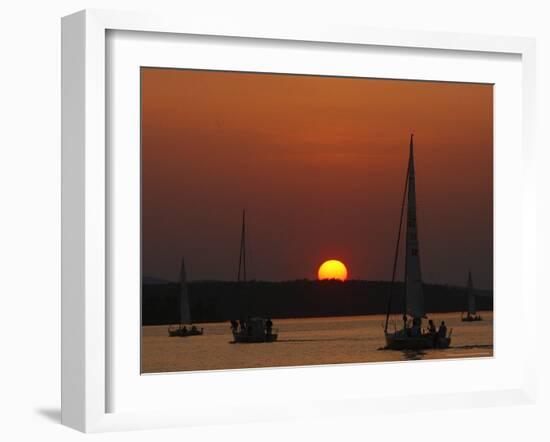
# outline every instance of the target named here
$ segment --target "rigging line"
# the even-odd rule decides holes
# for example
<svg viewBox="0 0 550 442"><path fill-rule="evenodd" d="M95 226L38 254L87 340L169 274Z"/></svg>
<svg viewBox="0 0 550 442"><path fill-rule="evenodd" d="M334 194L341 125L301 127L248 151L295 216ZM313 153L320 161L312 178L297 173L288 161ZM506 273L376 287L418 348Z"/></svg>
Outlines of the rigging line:
<svg viewBox="0 0 550 442"><path fill-rule="evenodd" d="M243 209L242 216L241 239L240 243L239 260L237 279L237 283L241 281L241 270L243 267L243 263L245 267L246 266L244 249L245 251L244 237L245 229L244 222L245 212ZM246 279L246 268L244 268L244 279Z"/></svg>
<svg viewBox="0 0 550 442"><path fill-rule="evenodd" d="M246 227L245 212L243 209L243 229L242 233L243 239L243 279L246 283L247 279L246 260Z"/></svg>
<svg viewBox="0 0 550 442"><path fill-rule="evenodd" d="M395 277L397 266L398 257L401 234L402 229L404 209L407 193L408 188L409 172L409 163L407 163L407 171L405 179L405 185L402 202L399 226L394 257L393 267L392 274L392 278L390 286L388 298L386 318L385 322L384 331L387 332L388 325L391 308L391 303L393 294L393 290L395 281Z"/></svg>
<svg viewBox="0 0 550 442"><path fill-rule="evenodd" d="M409 217L409 208L411 183L416 187L416 174L414 168L413 133L411 134L409 152L409 163L407 175L408 175L407 202L407 222L405 234L408 241ZM403 306L403 315L404 329L406 329L407 315L407 301L408 279L408 244L405 244L405 260L404 283ZM416 232L417 225L416 208L416 194L414 194L414 224ZM411 170L413 174L411 177Z"/></svg>
<svg viewBox="0 0 550 442"><path fill-rule="evenodd" d="M239 255L238 271L237 276L237 282L240 282L241 269L242 253L242 238L241 236Z"/></svg>

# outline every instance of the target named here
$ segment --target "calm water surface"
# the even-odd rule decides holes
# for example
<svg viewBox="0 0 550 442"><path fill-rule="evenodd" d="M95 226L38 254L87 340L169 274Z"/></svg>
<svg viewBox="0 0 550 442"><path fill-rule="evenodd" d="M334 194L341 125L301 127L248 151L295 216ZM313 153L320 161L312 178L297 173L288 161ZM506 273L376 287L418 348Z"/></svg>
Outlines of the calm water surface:
<svg viewBox="0 0 550 442"><path fill-rule="evenodd" d="M427 350L420 352L381 350L385 344L382 326L384 315L294 319L274 319L274 329L278 329L280 339L273 343L247 344L233 344L229 323L196 324L204 329L204 335L184 338L168 337L166 326L146 326L142 328L142 373L265 367L292 366L347 363L353 363L471 357L487 357L493 355L493 312L481 312L483 322L460 322L460 312L429 315L437 324L444 319L448 328L453 330L451 348L443 350ZM397 316L390 321L390 330L393 330L393 319L399 324Z"/></svg>

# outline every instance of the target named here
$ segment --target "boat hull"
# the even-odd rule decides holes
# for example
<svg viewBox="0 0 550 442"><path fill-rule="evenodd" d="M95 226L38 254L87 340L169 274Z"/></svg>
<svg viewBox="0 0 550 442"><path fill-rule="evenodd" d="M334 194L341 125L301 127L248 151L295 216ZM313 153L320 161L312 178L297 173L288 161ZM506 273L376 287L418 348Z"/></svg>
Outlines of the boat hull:
<svg viewBox="0 0 550 442"><path fill-rule="evenodd" d="M180 328L176 329L168 329L169 338L170 337L183 337L198 336L202 336L204 331L203 328L195 330L184 330Z"/></svg>
<svg viewBox="0 0 550 442"><path fill-rule="evenodd" d="M432 335L427 334L416 336L408 336L401 333L385 334L386 342L386 348L394 350L413 350L434 349L436 348L441 349L450 347L451 337L440 337L436 338Z"/></svg>
<svg viewBox="0 0 550 442"><path fill-rule="evenodd" d="M469 322L482 321L482 319L479 315L478 317L465 317L461 318L462 322Z"/></svg>
<svg viewBox="0 0 550 442"><path fill-rule="evenodd" d="M279 334L275 333L267 334L267 333L260 335L249 335L245 332L233 332L234 342L237 343L254 343L275 342L277 339Z"/></svg>

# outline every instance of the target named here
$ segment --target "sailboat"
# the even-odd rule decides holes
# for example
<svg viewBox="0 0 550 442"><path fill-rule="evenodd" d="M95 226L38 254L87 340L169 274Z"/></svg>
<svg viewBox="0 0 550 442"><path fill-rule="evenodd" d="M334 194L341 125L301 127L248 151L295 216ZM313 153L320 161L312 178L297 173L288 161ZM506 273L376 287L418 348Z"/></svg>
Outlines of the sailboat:
<svg viewBox="0 0 550 442"><path fill-rule="evenodd" d="M203 334L203 327L199 330L196 326L192 325L188 293L185 263L184 257L182 258L180 272L180 290L178 303L179 305L179 324L176 329L169 325L168 332L170 337L183 337L201 335ZM190 324L190 328L186 327Z"/></svg>
<svg viewBox="0 0 550 442"><path fill-rule="evenodd" d="M384 326L384 332L387 348L392 349L404 350L408 349L415 350L431 348L446 348L450 345L452 330L448 336L445 327L441 327L436 333L434 324L430 322L431 330L426 331L422 330L422 320L426 318L424 302L417 220L413 136L410 135L410 150L403 197L399 227L393 265L392 282L388 299L386 318ZM394 287L405 205L406 201L405 276L405 302L403 308L403 329L388 332L388 325L391 308L392 292Z"/></svg>
<svg viewBox="0 0 550 442"><path fill-rule="evenodd" d="M256 317L249 317L246 319L241 319L240 321L232 320L231 325L232 332L235 343L250 343L273 342L277 340L278 336L277 330L273 329L273 324L270 318ZM246 213L244 209L242 213L241 238L239 260L237 276L237 281L239 285L246 282Z"/></svg>
<svg viewBox="0 0 550 442"><path fill-rule="evenodd" d="M471 271L468 272L467 293L467 314L465 317L463 313L461 320L467 322L477 321L481 321L482 317L479 315L477 315L476 306L476 296L473 284L472 278Z"/></svg>

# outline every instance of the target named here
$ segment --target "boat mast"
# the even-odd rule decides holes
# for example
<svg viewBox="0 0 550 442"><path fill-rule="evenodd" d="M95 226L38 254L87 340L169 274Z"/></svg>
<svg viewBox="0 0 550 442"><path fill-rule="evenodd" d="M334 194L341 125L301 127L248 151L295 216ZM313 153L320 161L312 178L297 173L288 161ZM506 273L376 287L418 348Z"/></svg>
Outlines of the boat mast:
<svg viewBox="0 0 550 442"><path fill-rule="evenodd" d="M238 272L237 277L237 281L240 282L241 280L241 274L242 276L242 281L246 281L246 232L245 215L245 211L243 208L242 215L242 221L241 238L239 259Z"/></svg>
<svg viewBox="0 0 550 442"><path fill-rule="evenodd" d="M387 304L386 318L385 322L384 331L387 333L389 318L391 310L391 305L395 280L398 258L402 227L404 210L405 205L405 201L407 193L409 173L409 168L407 167L404 190L403 195L401 208L399 225L394 256L392 275Z"/></svg>
<svg viewBox="0 0 550 442"><path fill-rule="evenodd" d="M476 302L471 272L469 269L468 276L468 281L467 285L468 295L468 304L467 306L469 315L474 315L477 313L476 308Z"/></svg>
<svg viewBox="0 0 550 442"><path fill-rule="evenodd" d="M407 219L406 242L405 277L405 291L406 313L413 318L421 320L425 316L419 247L417 223L416 204L415 174L414 163L413 136L411 133L410 142L410 151L408 175L408 184Z"/></svg>
<svg viewBox="0 0 550 442"><path fill-rule="evenodd" d="M180 294L179 301L180 323L180 328L182 324L191 324L191 319L188 292L186 274L185 261L183 257L182 258L180 272Z"/></svg>

